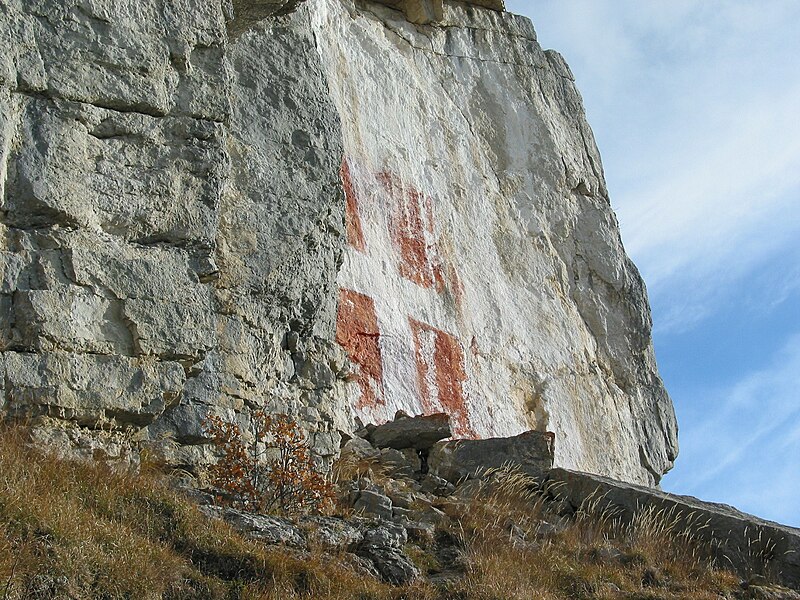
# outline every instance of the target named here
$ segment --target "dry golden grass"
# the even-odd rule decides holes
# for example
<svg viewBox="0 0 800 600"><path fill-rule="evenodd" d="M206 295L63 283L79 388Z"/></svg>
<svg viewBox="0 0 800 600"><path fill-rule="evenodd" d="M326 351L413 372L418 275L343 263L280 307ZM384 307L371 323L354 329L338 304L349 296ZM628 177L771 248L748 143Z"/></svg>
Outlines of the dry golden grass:
<svg viewBox="0 0 800 600"><path fill-rule="evenodd" d="M222 522L207 519L192 503L173 492L154 474L136 476L116 474L103 467L55 460L28 447L21 429L0 428L0 599L86 598L127 599L377 600L489 600L593 598L683 599L698 600L730 593L739 581L735 577L712 569L690 537L670 529L670 516L646 513L636 523L623 527L596 507L588 506L556 536L544 537L536 534L546 510L540 492L529 478L512 471L497 471L477 501L454 507L448 533L460 543L464 572L442 587L423 581L399 589L381 584L352 567L352 557L346 554L294 553L248 541ZM345 465L339 470L342 477L364 475L369 465ZM414 559L435 569L435 560L423 552Z"/></svg>
<svg viewBox="0 0 800 600"><path fill-rule="evenodd" d="M178 496L154 476L133 476L114 473L102 466L59 461L27 447L22 430L3 427L0 431L0 598L7 600L22 598L186 599L243 598L388 598L389 588L360 576L343 561L320 555L308 557L291 555L244 539L224 523L206 518L192 503Z"/></svg>
<svg viewBox="0 0 800 600"><path fill-rule="evenodd" d="M622 524L603 505L601 498L589 503L555 535L540 535L541 522L547 515L542 493L535 481L512 469L500 469L491 474L491 482L477 501L470 503L458 523L466 550L468 566L463 589L470 592L464 597L479 600L619 598L695 600L719 598L721 594L731 594L738 589L739 577L713 568L707 552L688 531L677 531L675 516L644 510L633 523Z"/></svg>

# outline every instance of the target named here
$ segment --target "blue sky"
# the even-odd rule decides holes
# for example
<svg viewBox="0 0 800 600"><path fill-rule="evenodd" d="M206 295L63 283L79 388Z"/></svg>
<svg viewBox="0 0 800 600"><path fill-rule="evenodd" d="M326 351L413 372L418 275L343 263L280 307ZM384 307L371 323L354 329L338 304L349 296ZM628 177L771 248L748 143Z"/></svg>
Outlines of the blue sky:
<svg viewBox="0 0 800 600"><path fill-rule="evenodd" d="M795 0L507 0L509 10L531 17L542 45L562 52L574 73L602 154L612 202L620 220L625 245L646 280L653 310L655 346L660 368L679 415L681 451L675 469L662 481L665 490L731 504L750 513L800 527L800 58L800 3Z"/></svg>

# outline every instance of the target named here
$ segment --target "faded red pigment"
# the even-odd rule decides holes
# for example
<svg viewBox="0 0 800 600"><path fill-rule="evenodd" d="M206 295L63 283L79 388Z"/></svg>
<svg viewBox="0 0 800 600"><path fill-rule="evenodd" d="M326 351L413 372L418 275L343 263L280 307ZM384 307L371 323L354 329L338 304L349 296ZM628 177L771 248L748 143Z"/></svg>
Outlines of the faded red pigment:
<svg viewBox="0 0 800 600"><path fill-rule="evenodd" d="M359 203L353 182L351 170L348 160L344 158L341 165L340 174L345 194L346 204L346 234L349 245L361 252L366 252L366 244L359 212Z"/></svg>
<svg viewBox="0 0 800 600"><path fill-rule="evenodd" d="M467 379L463 351L461 345L455 337L443 331L409 317L409 322L413 333L418 386L420 390L422 407L426 415L443 411L450 415L454 436L464 438L476 438L477 436L469 420L469 415L464 392L464 384ZM432 357L423 344L423 336L434 336L434 347ZM431 371L437 390L432 390L429 384Z"/></svg>
<svg viewBox="0 0 800 600"><path fill-rule="evenodd" d="M360 370L357 380L361 389L361 396L355 408L375 407L385 405L383 394L383 368L380 344L380 334L374 300L369 296L346 289L340 289L337 322L336 342L346 350L352 362L358 365Z"/></svg>
<svg viewBox="0 0 800 600"><path fill-rule="evenodd" d="M400 254L399 272L401 276L424 288L434 288L440 293L444 288L445 280L442 267L437 255L435 244L428 242L428 238L433 239L434 231L433 207L431 198L419 192L411 186L402 183L392 174L384 172L378 174L377 178L389 194L391 201L390 233L393 244Z"/></svg>

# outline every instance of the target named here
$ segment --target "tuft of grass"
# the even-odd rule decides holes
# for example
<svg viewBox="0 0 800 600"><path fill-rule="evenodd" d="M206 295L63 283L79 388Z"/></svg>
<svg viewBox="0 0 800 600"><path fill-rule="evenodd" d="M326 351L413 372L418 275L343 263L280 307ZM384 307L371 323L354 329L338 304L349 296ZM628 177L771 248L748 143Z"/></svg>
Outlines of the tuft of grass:
<svg viewBox="0 0 800 600"><path fill-rule="evenodd" d="M549 514L544 492L535 480L512 468L505 468L491 472L477 501L470 504L458 521L457 527L465 548L467 569L463 589L470 591L466 597L481 600L537 598L650 598L691 600L718 599L721 595L732 594L738 589L739 577L714 567L710 559L710 552L698 542L691 529L679 530L677 515L644 509L633 522L624 524L599 496L590 498L568 522ZM541 521L563 522L557 533L542 536Z"/></svg>

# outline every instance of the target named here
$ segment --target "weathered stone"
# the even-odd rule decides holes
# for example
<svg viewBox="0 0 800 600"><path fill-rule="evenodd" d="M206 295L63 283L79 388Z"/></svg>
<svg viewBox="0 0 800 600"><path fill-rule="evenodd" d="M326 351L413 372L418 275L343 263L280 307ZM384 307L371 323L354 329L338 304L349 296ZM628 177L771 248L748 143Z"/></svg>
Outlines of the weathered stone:
<svg viewBox="0 0 800 600"><path fill-rule="evenodd" d="M382 579L386 582L395 585L402 585L414 580L420 576L421 572L407 556L398 550L379 547L366 547L359 550L359 555L370 560L374 564Z"/></svg>
<svg viewBox="0 0 800 600"><path fill-rule="evenodd" d="M748 599L757 600L800 600L800 592L779 586L761 585L747 585L743 597Z"/></svg>
<svg viewBox="0 0 800 600"><path fill-rule="evenodd" d="M441 510L429 504L424 504L421 509L414 511L413 516L415 520L422 523L426 523L436 525L443 523L448 519L447 515Z"/></svg>
<svg viewBox="0 0 800 600"><path fill-rule="evenodd" d="M305 427L316 452L328 459L339 450L338 429L347 429L349 410L334 387L343 385L328 363L342 367L342 351L333 345L336 265L340 254L343 211L338 173L342 154L337 111L329 99L307 12L261 26L262 33L229 43L221 2L147 0L143 3L63 2L9 0L0 6L0 41L11 50L0 59L0 271L0 347L15 370L3 397L3 412L22 417L48 415L93 428L106 421L147 428L135 436L161 457L191 470L212 455L192 445L208 443L200 428L208 413L231 415L246 429L253 406L293 414ZM293 328L303 334L313 378L297 377L290 354L281 347L281 338ZM286 82L283 69L303 74L302 82ZM286 139L308 139L300 154Z"/></svg>
<svg viewBox="0 0 800 600"><path fill-rule="evenodd" d="M428 450L437 442L443 439L451 437L450 420L447 414L440 413L431 415L411 417L400 415L393 420L377 427L369 434L369 438L373 445L379 448L391 448L399 450L410 448L418 450Z"/></svg>
<svg viewBox="0 0 800 600"><path fill-rule="evenodd" d="M387 490L387 494L392 501L393 507L397 508L410 509L415 500L415 495L409 492L401 490Z"/></svg>
<svg viewBox="0 0 800 600"><path fill-rule="evenodd" d="M115 471L134 473L139 469L140 457L130 446L127 432L122 428L115 429L110 426L104 430L88 430L72 422L45 417L35 420L30 430L31 441L36 447L41 448L61 459L98 462L106 465Z"/></svg>
<svg viewBox="0 0 800 600"><path fill-rule="evenodd" d="M444 21L445 0L377 0L378 3L384 4L396 10L402 11L407 19L412 23L419 24L428 24ZM498 11L505 10L504 0L466 0L464 4L470 4Z"/></svg>
<svg viewBox="0 0 800 600"><path fill-rule="evenodd" d="M366 439L355 437L347 441L342 448L341 451L343 457L350 456L354 457L357 459L373 459L380 456L380 451L372 446Z"/></svg>
<svg viewBox="0 0 800 600"><path fill-rule="evenodd" d="M438 496L447 496L452 494L455 490L455 485L447 480L431 473L429 473L421 480L421 491Z"/></svg>
<svg viewBox="0 0 800 600"><path fill-rule="evenodd" d="M371 560L355 554L347 554L342 557L342 560L353 568L355 572L366 578L371 578L374 580L378 580L382 577Z"/></svg>
<svg viewBox="0 0 800 600"><path fill-rule="evenodd" d="M392 519L397 522L406 522L410 520L412 516L411 510L393 506L392 513Z"/></svg>
<svg viewBox="0 0 800 600"><path fill-rule="evenodd" d="M146 357L133 359L124 357L56 352L35 354L31 353L5 352L6 411L16 417L51 416L91 426L101 426L105 423L147 425L163 413L166 408L177 400L185 375L182 367L176 363L162 362Z"/></svg>
<svg viewBox="0 0 800 600"><path fill-rule="evenodd" d="M363 532L343 519L335 517L306 517L301 521L301 525L309 540L329 550L347 550L354 547L363 540Z"/></svg>
<svg viewBox="0 0 800 600"><path fill-rule="evenodd" d="M225 40L225 20L221 3L202 0L182 0L177 4L156 0L122 0L112 3L97 1L4 0L2 7L3 16L0 20L0 39L9 50L0 61L0 83L22 92L47 92L48 96L102 106L122 112L136 112L157 115L181 112L221 121L227 112L226 77L222 57Z"/></svg>
<svg viewBox="0 0 800 600"><path fill-rule="evenodd" d="M293 11L302 0L232 0L233 18L228 21L228 30L231 35L235 37L255 26L261 21L272 16Z"/></svg>
<svg viewBox="0 0 800 600"><path fill-rule="evenodd" d="M395 523L380 521L368 523L364 531L363 544L367 546L398 549L402 548L408 541L406 529L402 526Z"/></svg>
<svg viewBox="0 0 800 600"><path fill-rule="evenodd" d="M654 485L671 466L677 451L677 434L672 405L658 376L650 338L650 318L643 282L625 254L600 167L601 162L569 69L557 53L541 50L530 22L513 15L446 2L441 27L420 28L370 4L362 13L351 1L315 4L319 44L333 98L339 109L347 162L343 170L348 197L349 246L339 275L341 340L359 367L358 382L347 393L362 422L385 423L399 410L417 414L446 410L456 437L508 437L533 429L556 433L555 463Z"/></svg>
<svg viewBox="0 0 800 600"><path fill-rule="evenodd" d="M743 574L758 573L770 573L785 585L800 590L800 530L764 520L742 513L730 506L705 502L692 497L669 494L658 490L612 480L604 477L554 468L547 474L547 484L553 497L568 502L574 511L593 503L593 509L629 521L643 510L665 515L663 519L673 524L674 531L681 533L685 530L690 530L694 539L708 543L715 552L720 563L738 570Z"/></svg>
<svg viewBox="0 0 800 600"><path fill-rule="evenodd" d="M403 524L410 539L416 542L426 545L430 544L434 538L436 529L434 524L415 521L411 521Z"/></svg>
<svg viewBox="0 0 800 600"><path fill-rule="evenodd" d="M431 451L428 461L431 472L453 483L478 476L488 469L499 468L510 465L529 475L540 476L553 466L553 441L552 434L531 431L511 438L494 438L483 440L459 440L438 443Z"/></svg>
<svg viewBox="0 0 800 600"><path fill-rule="evenodd" d="M386 496L377 492L369 490L361 490L353 506L356 511L366 514L388 519L392 519L392 501Z"/></svg>
<svg viewBox="0 0 800 600"><path fill-rule="evenodd" d="M395 478L404 477L410 477L420 469L420 460L414 450L399 451L392 448L385 448L380 451L378 459L379 464L385 467Z"/></svg>
<svg viewBox="0 0 800 600"><path fill-rule="evenodd" d="M407 556L403 554L401 549L408 539L406 529L401 525L385 522L368 527L364 532L364 538L357 550L358 555L370 560L375 566L384 581L397 585L401 585L419 577L420 572Z"/></svg>
<svg viewBox="0 0 800 600"><path fill-rule="evenodd" d="M230 508L208 507L201 508L207 515L225 520L246 536L263 542L267 544L280 545L301 549L305 548L307 544L304 534L294 523L288 519L272 516L249 513Z"/></svg>

